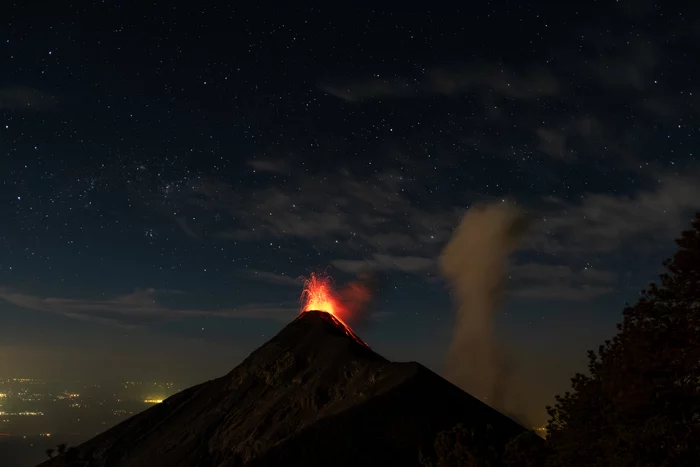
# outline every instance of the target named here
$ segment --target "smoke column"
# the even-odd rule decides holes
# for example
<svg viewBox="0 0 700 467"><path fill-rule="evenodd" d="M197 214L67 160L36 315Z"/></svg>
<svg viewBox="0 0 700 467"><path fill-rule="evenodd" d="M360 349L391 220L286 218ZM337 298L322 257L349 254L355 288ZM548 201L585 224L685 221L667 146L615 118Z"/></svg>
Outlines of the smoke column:
<svg viewBox="0 0 700 467"><path fill-rule="evenodd" d="M470 208L442 252L439 262L441 273L448 282L457 305L457 312L452 341L448 353L445 368L447 378L458 386L489 403L493 407L503 411L505 402L504 365L500 347L493 333L494 315L499 303L501 289L508 262L508 256L515 248L519 239L526 229L527 221L520 211L511 204L499 203Z"/></svg>

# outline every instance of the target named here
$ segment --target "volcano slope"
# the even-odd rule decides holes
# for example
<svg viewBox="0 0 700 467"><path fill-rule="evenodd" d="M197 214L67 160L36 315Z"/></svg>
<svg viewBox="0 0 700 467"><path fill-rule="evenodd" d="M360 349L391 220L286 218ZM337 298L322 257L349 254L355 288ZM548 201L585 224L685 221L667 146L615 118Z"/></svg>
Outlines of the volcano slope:
<svg viewBox="0 0 700 467"><path fill-rule="evenodd" d="M305 312L225 376L191 387L136 415L77 447L75 458L92 460L71 462L57 458L41 466L80 465L114 467L257 466L419 466L419 449L430 446L437 433L460 423L479 432L490 426L493 443L499 450L507 440L525 431L520 425L459 389L418 363L392 363L356 341L327 312Z"/></svg>

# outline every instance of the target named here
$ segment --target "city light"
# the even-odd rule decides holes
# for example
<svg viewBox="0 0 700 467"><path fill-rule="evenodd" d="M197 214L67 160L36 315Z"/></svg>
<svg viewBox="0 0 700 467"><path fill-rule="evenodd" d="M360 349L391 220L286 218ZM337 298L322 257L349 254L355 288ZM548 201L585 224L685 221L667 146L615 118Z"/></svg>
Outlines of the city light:
<svg viewBox="0 0 700 467"><path fill-rule="evenodd" d="M0 399L2 398L6 398L7 396L7 394L5 393L0 393Z"/></svg>
<svg viewBox="0 0 700 467"><path fill-rule="evenodd" d="M149 403L156 404L161 403L164 401L161 399L146 399L145 398L144 403Z"/></svg>

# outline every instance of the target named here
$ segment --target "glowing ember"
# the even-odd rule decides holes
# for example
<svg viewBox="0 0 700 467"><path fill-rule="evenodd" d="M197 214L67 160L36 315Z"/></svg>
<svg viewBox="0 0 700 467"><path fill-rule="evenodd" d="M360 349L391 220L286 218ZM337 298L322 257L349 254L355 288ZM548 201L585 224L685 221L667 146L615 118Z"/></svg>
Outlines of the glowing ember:
<svg viewBox="0 0 700 467"><path fill-rule="evenodd" d="M346 323L344 319L348 311L342 304L334 290L331 278L326 276L320 276L311 272L310 277L305 280L301 298L301 307L300 316L309 311L319 311L327 313L331 316L336 324L343 329L346 334L364 346L370 347L358 337Z"/></svg>

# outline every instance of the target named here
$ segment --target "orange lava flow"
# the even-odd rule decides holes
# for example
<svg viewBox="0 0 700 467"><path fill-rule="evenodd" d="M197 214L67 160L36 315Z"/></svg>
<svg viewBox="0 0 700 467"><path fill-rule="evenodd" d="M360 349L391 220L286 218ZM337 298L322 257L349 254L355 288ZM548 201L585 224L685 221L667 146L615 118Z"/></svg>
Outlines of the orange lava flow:
<svg viewBox="0 0 700 467"><path fill-rule="evenodd" d="M310 277L304 281L304 286L301 297L301 307L300 316L304 313L310 311L318 311L325 312L332 316L337 325L342 328L347 335L366 347L370 347L359 338L346 323L342 317L348 312L337 297L333 287L331 278L326 276L320 276L311 272Z"/></svg>

